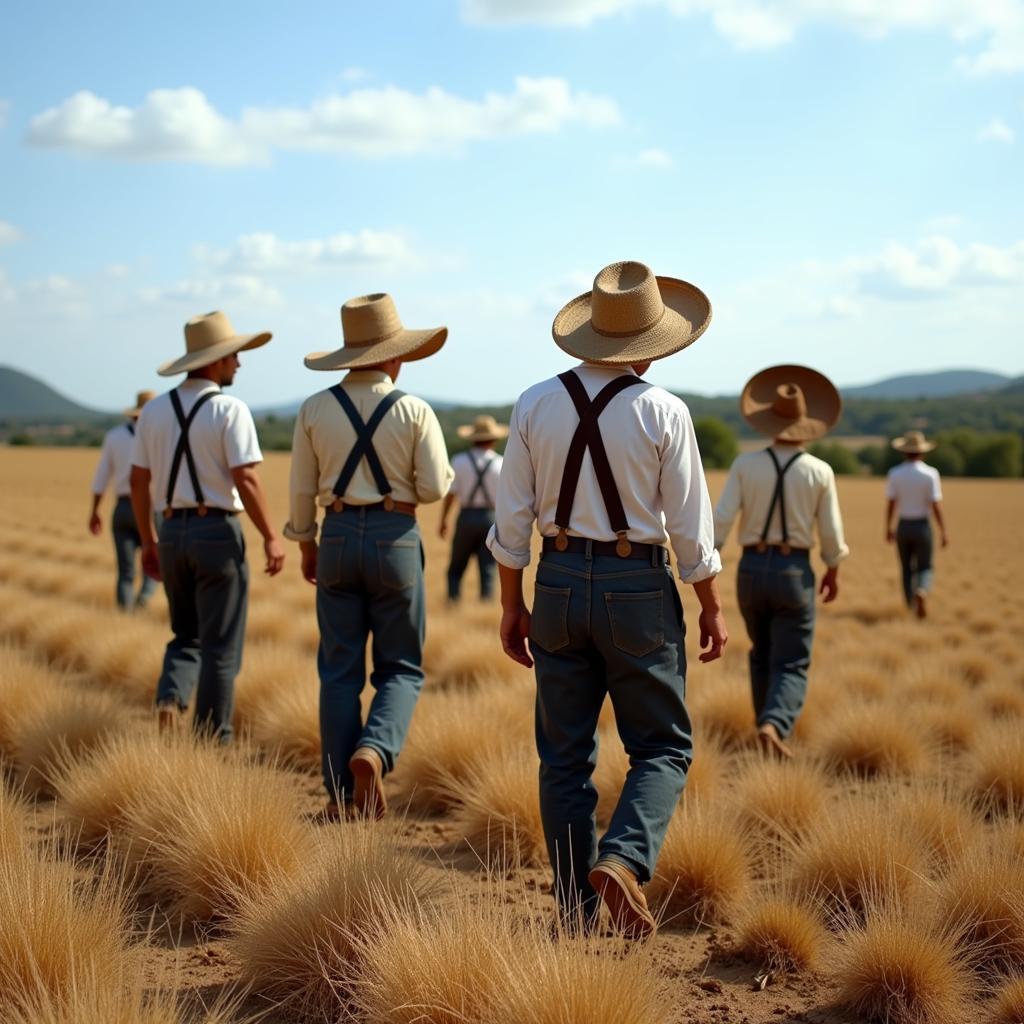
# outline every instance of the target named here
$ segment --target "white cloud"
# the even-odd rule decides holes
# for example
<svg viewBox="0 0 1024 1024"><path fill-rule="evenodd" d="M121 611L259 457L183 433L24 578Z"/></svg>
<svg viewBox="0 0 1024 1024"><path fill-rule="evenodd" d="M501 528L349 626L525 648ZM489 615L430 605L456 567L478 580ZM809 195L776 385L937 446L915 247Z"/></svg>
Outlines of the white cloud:
<svg viewBox="0 0 1024 1024"><path fill-rule="evenodd" d="M352 83L364 80L368 77L368 73L364 68L354 66L343 69L340 76L343 81Z"/></svg>
<svg viewBox="0 0 1024 1024"><path fill-rule="evenodd" d="M462 0L463 17L473 22L499 24L531 23L583 27L599 19L648 7L660 7L680 17L703 15L709 17L716 30L739 49L759 49L779 46L790 41L802 27L815 24L830 24L870 37L882 37L894 31L924 31L941 33L973 51L961 54L955 63L966 75L1024 72L1024 6L1017 0L830 0L826 3L821 0Z"/></svg>
<svg viewBox="0 0 1024 1024"><path fill-rule="evenodd" d="M317 100L307 107L247 107L236 122L221 116L200 91L190 87L152 91L138 108L119 107L89 92L80 92L31 119L28 137L30 144L111 157L227 164L265 161L275 149L334 152L366 157L457 151L469 142L559 131L573 122L595 127L616 123L620 115L614 102L606 97L573 90L564 79L520 77L511 93L488 93L480 100L463 99L435 86L420 95L392 86L359 89Z"/></svg>
<svg viewBox="0 0 1024 1024"><path fill-rule="evenodd" d="M14 225L4 220L0 220L0 246L9 245L19 241L22 237L22 232Z"/></svg>
<svg viewBox="0 0 1024 1024"><path fill-rule="evenodd" d="M627 166L656 169L669 169L675 164L672 155L657 147L644 149L630 157L621 158L617 163Z"/></svg>
<svg viewBox="0 0 1024 1024"><path fill-rule="evenodd" d="M4 267L0 267L0 303L13 303L17 296L14 288Z"/></svg>
<svg viewBox="0 0 1024 1024"><path fill-rule="evenodd" d="M994 117L978 132L977 137L978 141L987 142L1012 143L1015 139L1015 131L1000 118Z"/></svg>
<svg viewBox="0 0 1024 1024"><path fill-rule="evenodd" d="M238 301L257 306L269 307L279 305L284 301L281 292L256 275L246 274L225 274L183 279L167 287L143 288L138 294L144 302L155 303L162 302L175 304L185 302L214 305Z"/></svg>

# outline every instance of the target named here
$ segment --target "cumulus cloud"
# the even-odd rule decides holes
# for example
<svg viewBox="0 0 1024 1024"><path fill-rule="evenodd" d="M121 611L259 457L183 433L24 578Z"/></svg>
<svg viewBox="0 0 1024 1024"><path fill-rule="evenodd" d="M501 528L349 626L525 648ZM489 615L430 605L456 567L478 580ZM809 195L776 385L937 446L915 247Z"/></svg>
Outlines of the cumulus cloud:
<svg viewBox="0 0 1024 1024"><path fill-rule="evenodd" d="M4 220L0 220L0 246L9 245L14 243L21 239L22 233L16 226Z"/></svg>
<svg viewBox="0 0 1024 1024"><path fill-rule="evenodd" d="M229 303L237 300L255 306L278 306L284 301L280 291L267 283L257 275L245 274L223 274L183 279L169 286L144 288L138 294L143 301L151 303L167 302L172 303L190 302L213 306L222 303Z"/></svg>
<svg viewBox="0 0 1024 1024"><path fill-rule="evenodd" d="M888 0L791 0L462 0L463 17L473 22L496 24L533 23L583 27L601 18L657 6L679 17L701 15L709 17L716 30L739 49L764 49L788 43L803 26L828 23L870 37L882 37L894 31L906 30L940 32L971 51L961 54L956 63L964 73L974 75L1024 71L1024 6L1014 0L917 0L901 3Z"/></svg>
<svg viewBox="0 0 1024 1024"><path fill-rule="evenodd" d="M675 164L671 155L662 149L654 147L643 149L631 157L621 158L618 162L623 165L635 167L665 170L670 168Z"/></svg>
<svg viewBox="0 0 1024 1024"><path fill-rule="evenodd" d="M1007 144L1015 141L1015 131L1001 119L996 117L991 119L978 133L977 137L978 141L987 142L997 142Z"/></svg>
<svg viewBox="0 0 1024 1024"><path fill-rule="evenodd" d="M564 79L522 77L510 93L488 93L480 100L458 97L436 86L418 94L392 86L358 89L325 97L305 107L249 107L234 122L218 112L200 90L189 87L152 91L138 108L118 106L89 92L80 92L31 119L28 135L30 145L66 149L93 155L134 159L188 161L219 164L265 162L276 149L341 153L364 157L454 152L471 142L558 131L572 123L596 127L617 123L620 114L614 102L606 97L573 90Z"/></svg>

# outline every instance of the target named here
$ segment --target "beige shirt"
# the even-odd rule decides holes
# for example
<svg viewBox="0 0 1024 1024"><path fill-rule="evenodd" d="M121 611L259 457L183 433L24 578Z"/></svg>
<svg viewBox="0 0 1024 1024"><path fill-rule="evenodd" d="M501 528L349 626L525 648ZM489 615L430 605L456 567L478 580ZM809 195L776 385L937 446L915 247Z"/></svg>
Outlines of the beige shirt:
<svg viewBox="0 0 1024 1024"><path fill-rule="evenodd" d="M301 406L294 429L290 482L290 518L283 535L298 542L317 539L316 506L328 507L335 498L334 489L344 464L356 440L356 432L343 409L329 389L312 395ZM413 504L435 502L447 493L453 477L441 428L431 407L419 398L406 394L388 412L373 435L373 444L392 489L392 499ZM364 421L368 421L380 400L395 388L389 376L382 371L357 370L347 373L342 383ZM358 505L375 504L382 499L366 459L362 458L342 498L346 504Z"/></svg>
<svg viewBox="0 0 1024 1024"><path fill-rule="evenodd" d="M786 472L784 489L789 543L792 547L810 549L814 544L814 528L817 523L822 557L827 566L832 567L848 556L833 470L828 464L805 451ZM733 464L714 513L715 545L719 548L723 545L738 513L740 517L739 540L742 547L759 544L777 481L776 470L770 457L763 449L739 456ZM782 544L781 512L777 504L765 542L772 544ZM784 468L798 450L795 446L772 445L780 464Z"/></svg>

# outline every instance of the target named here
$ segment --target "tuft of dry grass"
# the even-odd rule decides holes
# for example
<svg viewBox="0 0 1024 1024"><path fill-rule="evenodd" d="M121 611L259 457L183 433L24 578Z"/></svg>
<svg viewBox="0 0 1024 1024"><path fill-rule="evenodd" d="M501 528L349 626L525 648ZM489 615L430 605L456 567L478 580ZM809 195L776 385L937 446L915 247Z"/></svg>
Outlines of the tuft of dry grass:
<svg viewBox="0 0 1024 1024"><path fill-rule="evenodd" d="M1024 975L1006 979L995 994L991 1020L993 1024L1022 1024L1024 1020Z"/></svg>
<svg viewBox="0 0 1024 1024"><path fill-rule="evenodd" d="M59 677L39 659L8 644L2 644L0 648L0 759L13 759L15 751L14 744L14 734L17 726L30 709L43 699L43 695L59 685Z"/></svg>
<svg viewBox="0 0 1024 1024"><path fill-rule="evenodd" d="M666 923L709 925L729 919L748 894L751 876L751 860L747 836L735 817L717 806L707 806L695 800L680 804L670 823L658 861L656 874L648 886L648 894Z"/></svg>
<svg viewBox="0 0 1024 1024"><path fill-rule="evenodd" d="M822 768L815 762L806 760L770 761L758 756L744 759L738 767L736 783L733 796L741 822L755 835L761 835L770 841L801 836L822 811L828 798L828 784Z"/></svg>
<svg viewBox="0 0 1024 1024"><path fill-rule="evenodd" d="M983 826L971 807L952 783L932 782L919 782L910 786L895 786L881 798L888 804L892 819L910 838L924 849L938 868L943 869L962 858L972 839Z"/></svg>
<svg viewBox="0 0 1024 1024"><path fill-rule="evenodd" d="M7 860L23 855L26 848L27 823L28 819L26 811L20 800L8 791L1 778L0 781L0 859Z"/></svg>
<svg viewBox="0 0 1024 1024"><path fill-rule="evenodd" d="M714 680L712 684L706 682L694 688L689 704L692 719L695 726L728 751L752 746L755 733L755 721L749 682L738 672Z"/></svg>
<svg viewBox="0 0 1024 1024"><path fill-rule="evenodd" d="M818 734L816 746L822 758L837 769L868 778L879 776L911 775L920 773L929 763L930 754L925 737L912 720L895 713L889 704L847 704L837 709Z"/></svg>
<svg viewBox="0 0 1024 1024"><path fill-rule="evenodd" d="M316 851L302 861L295 873L278 879L260 894L246 893L240 901L237 914L229 924L232 934L230 945L241 966L242 979L257 992L302 1015L337 1020L352 993L360 967L360 937L371 933L374 922L399 915L414 906L429 907L438 889L424 863L401 848L396 834L380 824L350 824L319 834Z"/></svg>
<svg viewBox="0 0 1024 1024"><path fill-rule="evenodd" d="M746 906L737 924L736 950L764 970L777 975L782 975L816 970L820 965L823 951L828 943L829 935L813 906L806 901L787 898L782 892L759 898Z"/></svg>
<svg viewBox="0 0 1024 1024"><path fill-rule="evenodd" d="M983 805L1001 811L1010 811L1024 807L1024 731L1015 723L992 724L980 734L977 742L969 753L966 771L970 787L977 800Z"/></svg>

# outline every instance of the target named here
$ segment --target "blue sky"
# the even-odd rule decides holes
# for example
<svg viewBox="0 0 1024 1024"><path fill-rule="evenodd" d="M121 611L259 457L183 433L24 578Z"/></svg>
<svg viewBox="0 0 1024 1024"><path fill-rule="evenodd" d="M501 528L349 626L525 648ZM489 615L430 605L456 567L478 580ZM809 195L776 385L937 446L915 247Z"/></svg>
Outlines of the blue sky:
<svg viewBox="0 0 1024 1024"><path fill-rule="evenodd" d="M257 406L288 401L332 382L302 367L304 353L340 346L339 305L350 295L387 289L409 327L449 325L451 338L438 357L406 368L402 386L428 396L469 402L510 400L529 383L569 365L550 338L550 320L607 262L633 258L702 286L713 302L715 322L695 346L651 369L650 378L677 390L735 394L749 374L772 362L809 362L845 385L905 372L969 365L1020 374L1024 276L1024 2L1005 0L431 0L419 3L32 4L10 9L0 39L0 361L35 373L87 404L116 409L138 388L158 385L154 367L183 350L182 325L189 316L221 307L241 331L271 329L272 344L245 357L236 391Z"/></svg>

